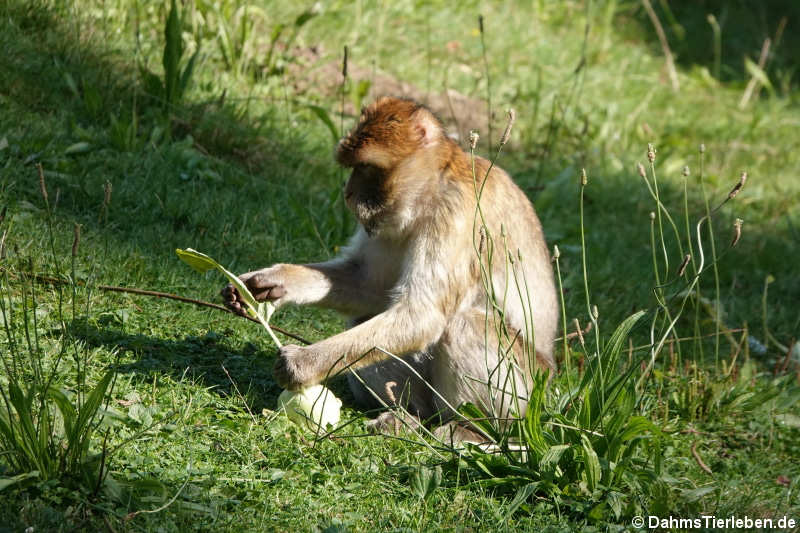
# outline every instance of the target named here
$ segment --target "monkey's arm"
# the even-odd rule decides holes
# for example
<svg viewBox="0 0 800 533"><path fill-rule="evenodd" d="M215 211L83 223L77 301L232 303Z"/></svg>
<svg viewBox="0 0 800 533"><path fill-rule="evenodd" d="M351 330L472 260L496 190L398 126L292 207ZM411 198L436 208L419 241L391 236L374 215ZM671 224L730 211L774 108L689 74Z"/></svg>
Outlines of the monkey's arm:
<svg viewBox="0 0 800 533"><path fill-rule="evenodd" d="M269 300L279 307L285 304L312 305L330 308L352 316L362 316L375 313L386 306L385 296L378 290L370 286L362 262L355 258L337 258L327 262L303 265L289 264L279 264L242 275L241 278L257 300ZM227 306L237 312L242 308L242 304L234 288L230 285L223 289L222 296Z"/></svg>
<svg viewBox="0 0 800 533"><path fill-rule="evenodd" d="M291 390L321 382L327 375L333 375L346 368L355 369L391 357L380 350L372 350L376 347L398 356L415 351L423 350L441 336L446 323L444 313L430 309L415 309L403 302L399 302L384 312L344 332L309 346L286 345L281 349L274 367L275 378L280 385Z"/></svg>
<svg viewBox="0 0 800 533"><path fill-rule="evenodd" d="M439 339L445 329L447 317L451 315L467 283L455 273L423 264L418 268L410 268L397 289L401 294L388 309L351 329L307 347L288 345L283 347L275 363L275 378L281 386L292 389L317 383L345 368L355 369L390 357L384 351L372 349L377 347L397 356L424 349Z"/></svg>

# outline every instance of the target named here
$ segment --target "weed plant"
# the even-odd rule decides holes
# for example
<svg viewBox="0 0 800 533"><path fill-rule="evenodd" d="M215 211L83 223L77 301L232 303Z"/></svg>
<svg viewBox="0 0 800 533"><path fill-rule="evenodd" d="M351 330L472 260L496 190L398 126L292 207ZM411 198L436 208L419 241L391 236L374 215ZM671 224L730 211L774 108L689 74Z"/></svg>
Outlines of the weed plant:
<svg viewBox="0 0 800 533"><path fill-rule="evenodd" d="M96 373L92 350L76 336L75 329L89 316L91 296L85 282L94 275L92 265L86 270L79 263L81 228L76 222L68 270L62 271L62 258L57 250L53 233L53 211L42 167L38 165L39 181L49 243L50 262L55 268L57 298L55 309L49 309L43 304L37 277L41 257L22 257L6 248L17 249L17 237L12 219L3 220L2 255L2 282L0 286L0 308L5 336L1 355L4 373L0 382L0 451L10 475L2 484L2 489L21 482L47 482L53 480L92 495L107 487L109 454L108 436L111 429L109 403L116 375L113 369L104 369L94 384L88 379ZM110 196L106 195L102 210L107 210Z"/></svg>

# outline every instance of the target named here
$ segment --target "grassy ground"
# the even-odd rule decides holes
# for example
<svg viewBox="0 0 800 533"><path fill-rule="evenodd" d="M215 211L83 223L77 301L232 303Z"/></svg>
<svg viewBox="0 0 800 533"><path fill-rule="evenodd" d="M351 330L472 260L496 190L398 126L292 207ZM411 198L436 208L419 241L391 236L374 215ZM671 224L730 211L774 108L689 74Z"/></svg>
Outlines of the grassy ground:
<svg viewBox="0 0 800 533"><path fill-rule="evenodd" d="M792 4L774 12L745 5L707 6L722 26L720 54L698 52L713 49L713 33L703 13L690 9L668 13L653 1L677 56L679 89L673 91L653 26L639 2L424 5L407 2L327 2L307 21L298 18L306 7L286 2L237 12L235 2L187 2L182 65L200 48L185 94L171 97L158 90L168 5L132 2L10 2L0 4L0 197L5 214L3 305L13 312L31 311L45 367L54 364L64 346L86 358L87 383L95 383L109 366L119 369L111 396L119 420L108 433L111 475L120 483L101 497L58 481L20 483L2 491L0 529L75 530L524 530L628 527L633 514L692 517L702 514L800 517L796 388L787 381L775 386L775 398L756 406L748 395L771 389L775 365L798 368L776 344L790 346L800 334L796 259L800 254L800 116L797 67L792 62L800 13ZM390 76L408 82L433 99L450 87L482 105L488 92L477 13L483 13L491 101L498 117L490 130L484 121L466 125L497 141L506 106L518 111L513 140L499 161L532 196L550 242L561 247L567 314L585 323L578 215L578 173L587 168L586 226L589 281L604 335L633 310L654 308L649 213L656 208L634 165L646 160L647 142L655 143L660 195L682 229L684 181L693 222L705 213L702 186L716 202L724 198L744 170L750 174L743 192L714 219L719 251L728 247L735 217L744 219L742 241L719 264L720 322L706 306L680 321L681 334L747 327L753 341L736 350L744 336L683 343L675 360L665 354L644 397L648 416L669 434L663 449L665 478L658 493L628 506L620 516L579 502L535 498L514 512L512 496L466 481L450 471L428 499L420 497L407 480L416 467L442 462L423 443L362 436L366 418L353 407L343 381L332 383L354 421L338 438L316 442L273 411L279 389L270 376L274 349L259 327L225 314L170 301L88 289L24 283L21 272L72 275L73 223L83 225L73 277L90 283L146 288L216 301L222 278L195 274L176 259L174 248L194 247L239 273L279 261L301 262L333 256L355 226L339 197L344 175L331 161L332 134L310 106L319 105L340 129L338 82L303 86L312 74L336 77L346 44L352 72ZM288 308L275 317L276 324L314 341L345 327L333 313ZM743 68L742 53L756 64L764 37L772 38L772 56L760 71ZM58 379L70 390L81 359L66 356ZM761 71L770 83L742 101L752 76ZM758 21L745 51L733 45L750 20ZM702 295L713 300L716 280L710 271L701 282ZM47 209L39 187L37 164L41 164L51 210ZM5 359L12 353L9 338L25 339L21 329L0 342ZM676 243L669 241L670 273L680 262ZM352 79L344 100L359 100L358 79ZM646 326L633 332L636 346L648 342ZM111 204L103 208L105 183L112 185ZM15 473L0 455L0 474ZM712 473L704 472L692 452L693 447ZM785 14L785 38L775 35ZM277 23L287 25L271 45ZM762 307L767 276L774 277Z"/></svg>

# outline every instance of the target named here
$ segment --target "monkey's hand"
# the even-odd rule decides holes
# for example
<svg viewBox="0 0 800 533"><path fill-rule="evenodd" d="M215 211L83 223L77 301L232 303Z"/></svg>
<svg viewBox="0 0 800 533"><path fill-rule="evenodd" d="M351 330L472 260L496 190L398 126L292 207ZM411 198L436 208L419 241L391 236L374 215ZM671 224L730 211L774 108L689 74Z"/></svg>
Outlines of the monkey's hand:
<svg viewBox="0 0 800 533"><path fill-rule="evenodd" d="M239 277L257 301L269 301L278 304L278 302L286 293L282 280L277 274L277 268L273 267L243 274ZM229 284L221 290L221 295L225 306L233 312L242 316L247 316L247 306L238 291L232 284Z"/></svg>
<svg viewBox="0 0 800 533"><path fill-rule="evenodd" d="M317 383L320 380L316 378L313 366L314 359L308 349L300 346L290 344L282 347L277 356L273 369L274 378L279 385L284 388L290 390L297 390Z"/></svg>

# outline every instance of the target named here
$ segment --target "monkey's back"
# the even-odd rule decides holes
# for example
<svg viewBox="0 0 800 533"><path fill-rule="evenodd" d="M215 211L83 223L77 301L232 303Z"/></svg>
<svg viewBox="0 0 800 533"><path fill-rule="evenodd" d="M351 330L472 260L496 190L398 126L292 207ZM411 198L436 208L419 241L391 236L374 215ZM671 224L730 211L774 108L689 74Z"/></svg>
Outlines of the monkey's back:
<svg viewBox="0 0 800 533"><path fill-rule="evenodd" d="M480 193L480 208L493 246L491 265L488 265L488 250L483 250L482 259L486 267L491 267L492 285L497 304L505 310L506 321L515 329L520 331L527 343L533 340L537 352L555 369L552 355L559 314L558 301L551 262L541 223L530 200L504 170L493 166ZM490 163L480 158L476 163L476 175L480 181L485 175ZM481 222L479 214L475 230L477 239L482 239L479 234ZM475 199L475 184L471 184L472 198ZM528 326L532 322L534 331Z"/></svg>

